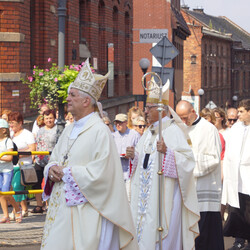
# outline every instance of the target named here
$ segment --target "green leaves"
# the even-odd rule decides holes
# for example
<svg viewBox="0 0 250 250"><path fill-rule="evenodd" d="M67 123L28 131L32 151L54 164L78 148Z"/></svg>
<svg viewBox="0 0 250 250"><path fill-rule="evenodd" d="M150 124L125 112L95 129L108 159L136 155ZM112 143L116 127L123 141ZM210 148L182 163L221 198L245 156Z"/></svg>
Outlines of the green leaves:
<svg viewBox="0 0 250 250"><path fill-rule="evenodd" d="M27 77L27 79L22 79L22 83L28 85L30 89L30 93L31 105L32 108L37 108L46 102L51 108L56 108L59 98L62 98L64 103L66 102L68 88L71 82L73 82L78 74L82 66L69 65L71 66L65 66L63 73L60 71L57 65L53 63L50 69L41 69L35 65L33 70L32 75Z"/></svg>

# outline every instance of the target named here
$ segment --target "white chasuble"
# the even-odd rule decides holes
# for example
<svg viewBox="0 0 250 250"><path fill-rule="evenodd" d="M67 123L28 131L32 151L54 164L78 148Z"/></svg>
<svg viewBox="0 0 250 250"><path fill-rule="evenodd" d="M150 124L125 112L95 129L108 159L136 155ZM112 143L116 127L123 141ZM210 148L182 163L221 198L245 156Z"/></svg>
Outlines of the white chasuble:
<svg viewBox="0 0 250 250"><path fill-rule="evenodd" d="M87 199L86 203L70 207L66 205L65 197L64 182L55 183L53 187L49 202L49 207L44 228L44 232L41 249L66 250L95 250L138 249L133 222L123 179L123 175L119 156L111 134L108 128L99 117L97 112L89 118L82 130L68 152L68 158L63 166L71 168L71 173L83 196ZM62 165L65 156L69 148L68 144L73 125L69 125L64 130L59 140L52 153L50 161L46 167L44 173L47 173L48 167L54 164ZM49 178L45 174L45 179Z"/></svg>
<svg viewBox="0 0 250 250"><path fill-rule="evenodd" d="M176 179L167 177L163 177L162 194L163 192L162 205L162 217L163 237L163 249L170 250L187 250L194 249L195 244L194 240L199 234L198 224L199 216L197 196L194 183L193 170L195 165L193 155L191 150L181 130L171 119L163 122L163 130L162 135L166 146L174 152L175 162L178 178ZM152 133L149 128L144 134L137 145L136 152L139 156L137 166L131 180L131 207L136 229L138 243L141 250L147 250L158 249L158 216L159 201L158 200L158 153L156 149L156 143L159 135L151 142ZM146 170L143 167L145 154L148 150L148 147L152 147Z"/></svg>

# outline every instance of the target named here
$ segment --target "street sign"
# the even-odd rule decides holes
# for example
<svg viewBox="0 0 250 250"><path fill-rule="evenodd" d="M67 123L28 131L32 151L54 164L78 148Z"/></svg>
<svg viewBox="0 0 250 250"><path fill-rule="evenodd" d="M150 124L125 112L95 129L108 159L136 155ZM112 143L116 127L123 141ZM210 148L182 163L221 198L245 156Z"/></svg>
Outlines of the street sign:
<svg viewBox="0 0 250 250"><path fill-rule="evenodd" d="M173 80L174 68L158 67L153 66L152 68L152 72L154 72L158 74L161 78L163 85L166 83L169 78L170 84L170 88L172 91L173 87Z"/></svg>
<svg viewBox="0 0 250 250"><path fill-rule="evenodd" d="M163 67L169 62L176 57L179 53L179 52L175 47L168 39L165 35L154 47L150 49L150 51L157 60Z"/></svg>
<svg viewBox="0 0 250 250"><path fill-rule="evenodd" d="M139 32L140 43L156 43L160 41L164 36L168 36L168 29L140 29Z"/></svg>

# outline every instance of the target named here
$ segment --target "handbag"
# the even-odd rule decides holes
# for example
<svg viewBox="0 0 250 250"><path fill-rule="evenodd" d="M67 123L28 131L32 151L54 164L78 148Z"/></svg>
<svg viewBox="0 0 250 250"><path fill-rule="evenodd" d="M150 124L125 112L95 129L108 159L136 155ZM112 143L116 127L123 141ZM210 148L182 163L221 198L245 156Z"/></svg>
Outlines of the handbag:
<svg viewBox="0 0 250 250"><path fill-rule="evenodd" d="M35 169L32 164L27 165L21 164L19 164L21 173L21 185L25 186L29 185L33 185L37 183L38 181L37 174Z"/></svg>

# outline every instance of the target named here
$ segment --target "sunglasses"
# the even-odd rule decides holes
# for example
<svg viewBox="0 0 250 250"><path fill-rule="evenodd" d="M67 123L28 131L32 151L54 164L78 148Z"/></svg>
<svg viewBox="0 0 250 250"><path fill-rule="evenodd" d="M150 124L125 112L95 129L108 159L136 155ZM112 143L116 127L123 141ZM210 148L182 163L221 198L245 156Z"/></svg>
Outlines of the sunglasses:
<svg viewBox="0 0 250 250"><path fill-rule="evenodd" d="M141 129L142 128L146 128L146 125L135 125Z"/></svg>
<svg viewBox="0 0 250 250"><path fill-rule="evenodd" d="M231 121L235 122L238 120L236 119L228 119L229 122L233 122Z"/></svg>

